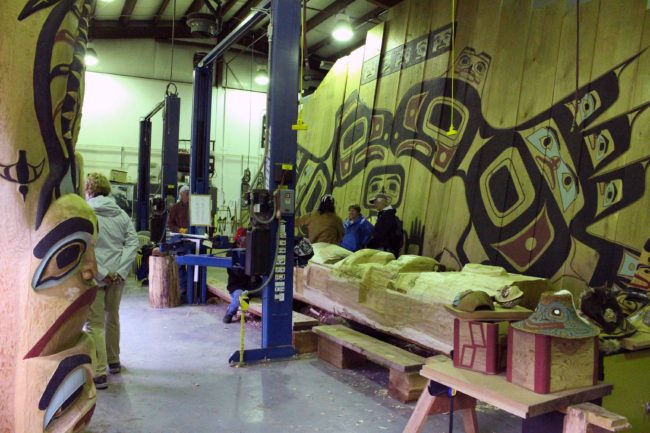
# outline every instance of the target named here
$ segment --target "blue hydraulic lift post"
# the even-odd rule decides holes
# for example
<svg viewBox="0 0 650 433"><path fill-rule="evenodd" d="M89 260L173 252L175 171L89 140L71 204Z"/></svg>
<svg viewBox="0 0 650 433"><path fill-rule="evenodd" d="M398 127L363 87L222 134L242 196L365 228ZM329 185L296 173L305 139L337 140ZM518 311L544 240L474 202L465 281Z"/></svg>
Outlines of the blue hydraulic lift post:
<svg viewBox="0 0 650 433"><path fill-rule="evenodd" d="M299 83L300 10L300 0L271 0L271 18L273 31L271 51L269 96L267 109L269 122L269 147L270 160L266 168L267 187L274 192L280 185L273 178L273 168L278 164L288 164L295 170L297 146L297 132L291 129L297 118ZM282 221L286 235L282 240L286 241L286 260L280 268L274 263L276 274L263 290L262 303L262 348L244 350L244 362L251 362L269 359L287 358L296 354L295 349L292 345L293 285L293 250L294 216L284 216ZM280 225L277 220L271 224L272 252L276 247L276 236ZM235 352L230 359L231 362L239 362L239 352ZM291 189L295 189L294 184L284 184Z"/></svg>
<svg viewBox="0 0 650 433"><path fill-rule="evenodd" d="M161 195L164 200L170 195L176 198L177 194L178 170L178 161L180 109L180 98L174 94L170 94L165 97L164 103L163 120L162 160L162 174Z"/></svg>
<svg viewBox="0 0 650 433"><path fill-rule="evenodd" d="M140 121L140 133L138 163L137 199L136 216L136 231L145 231L149 230L148 220L149 216L150 171L151 147L151 120L147 117Z"/></svg>
<svg viewBox="0 0 650 433"><path fill-rule="evenodd" d="M213 76L212 71L212 64L208 64L203 66L197 66L194 70L194 80L193 111L191 141L190 182L190 194L208 194L210 185L209 172L210 142L211 109ZM193 234L202 234L206 231L203 227L190 226L189 232Z"/></svg>

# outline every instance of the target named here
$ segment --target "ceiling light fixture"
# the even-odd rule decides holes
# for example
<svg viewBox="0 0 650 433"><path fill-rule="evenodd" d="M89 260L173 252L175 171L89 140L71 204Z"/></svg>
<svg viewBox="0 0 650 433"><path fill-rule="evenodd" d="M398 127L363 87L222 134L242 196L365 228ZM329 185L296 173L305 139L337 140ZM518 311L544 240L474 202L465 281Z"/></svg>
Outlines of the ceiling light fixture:
<svg viewBox="0 0 650 433"><path fill-rule="evenodd" d="M94 48L90 47L90 42L87 47L84 59L84 64L87 66L93 66L97 65L99 61L98 58L97 53Z"/></svg>
<svg viewBox="0 0 650 433"><path fill-rule="evenodd" d="M258 67L258 68L254 78L255 83L261 86L263 86L268 85L269 81L270 81L268 73L265 67L262 66Z"/></svg>
<svg viewBox="0 0 650 433"><path fill-rule="evenodd" d="M350 18L343 12L336 15L336 24L332 32L332 36L336 41L345 42L351 40L354 35L354 31L353 30L350 22Z"/></svg>

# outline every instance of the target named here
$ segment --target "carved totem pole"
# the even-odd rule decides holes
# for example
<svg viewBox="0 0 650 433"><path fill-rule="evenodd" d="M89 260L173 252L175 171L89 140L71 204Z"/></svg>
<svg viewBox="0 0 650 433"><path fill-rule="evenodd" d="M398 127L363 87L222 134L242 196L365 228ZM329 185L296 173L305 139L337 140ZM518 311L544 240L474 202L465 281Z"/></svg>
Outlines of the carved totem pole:
<svg viewBox="0 0 650 433"><path fill-rule="evenodd" d="M84 432L95 406L95 392L90 355L91 344L82 329L88 309L96 294L93 244L97 229L96 217L79 195L80 170L75 160L74 148L79 128L83 91L84 59L90 18L94 0L4 0L0 9L0 149L0 311L0 433Z"/></svg>

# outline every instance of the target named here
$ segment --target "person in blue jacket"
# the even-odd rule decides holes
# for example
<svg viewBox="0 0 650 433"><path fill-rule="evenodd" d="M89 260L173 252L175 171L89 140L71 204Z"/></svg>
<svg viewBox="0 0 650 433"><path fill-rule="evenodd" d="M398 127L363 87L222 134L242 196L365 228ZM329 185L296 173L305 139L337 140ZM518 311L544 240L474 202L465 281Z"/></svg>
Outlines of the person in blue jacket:
<svg viewBox="0 0 650 433"><path fill-rule="evenodd" d="M348 219L345 220L344 225L344 235L341 244L342 247L354 252L359 250L365 247L373 231L373 226L361 213L361 209L359 205L351 205L348 210Z"/></svg>

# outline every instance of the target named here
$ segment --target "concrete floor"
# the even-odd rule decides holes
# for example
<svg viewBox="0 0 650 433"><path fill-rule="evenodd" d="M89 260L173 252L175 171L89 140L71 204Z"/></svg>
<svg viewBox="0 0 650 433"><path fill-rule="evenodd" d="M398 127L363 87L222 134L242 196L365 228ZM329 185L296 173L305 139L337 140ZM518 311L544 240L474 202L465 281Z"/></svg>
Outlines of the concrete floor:
<svg viewBox="0 0 650 433"><path fill-rule="evenodd" d="M386 395L387 374L384 369L372 365L362 370L340 370L312 356L239 368L228 366L227 359L239 346L239 323L225 324L221 321L227 305L187 306L165 310L149 309L146 290L132 286L125 294L121 305L123 374L109 376L109 389L98 391L97 406L88 433L200 433L228 432L232 433L320 432L401 433L415 404L402 404ZM480 432L508 433L518 431L515 417L487 406L480 406L478 412ZM246 347L255 348L260 346L260 325L255 323L246 323ZM448 416L431 416L424 431L440 433L448 432ZM453 430L458 433L464 431L458 416Z"/></svg>

